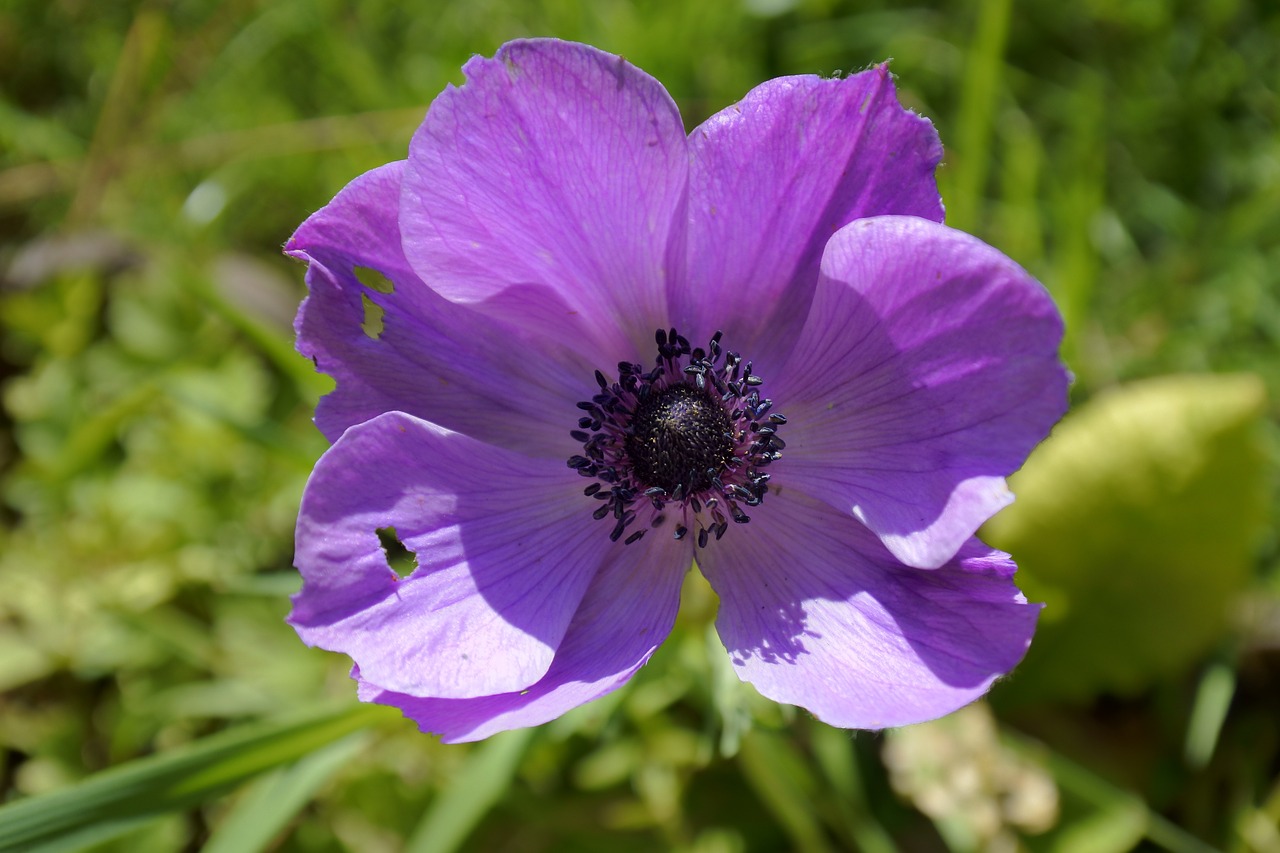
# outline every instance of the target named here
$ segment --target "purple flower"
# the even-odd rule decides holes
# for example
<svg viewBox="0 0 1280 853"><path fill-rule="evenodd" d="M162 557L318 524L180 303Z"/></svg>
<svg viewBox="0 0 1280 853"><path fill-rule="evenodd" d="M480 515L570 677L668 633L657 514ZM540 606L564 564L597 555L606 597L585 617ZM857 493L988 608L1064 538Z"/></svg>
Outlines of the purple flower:
<svg viewBox="0 0 1280 853"><path fill-rule="evenodd" d="M333 443L309 479L298 520L296 562L305 580L289 620L305 642L351 656L361 699L398 706L424 729L458 742L544 722L626 683L671 631L683 576L695 561L721 598L717 627L738 674L764 694L841 727L879 728L935 718L975 699L1023 657L1039 613L1013 585L1014 562L972 538L979 525L1011 500L1004 481L1065 410L1066 375L1056 357L1062 322L1042 287L999 251L945 226L933 175L942 151L931 123L900 107L884 66L838 80L807 76L772 79L686 135L675 104L660 83L620 58L583 45L533 39L466 64L467 83L438 96L411 142L409 158L363 174L297 230L286 251L307 261L310 294L297 317L298 348L338 383L317 409L316 424ZM391 529L418 562L406 578L391 569L377 533ZM367 311L381 312L381 330L362 324Z"/></svg>

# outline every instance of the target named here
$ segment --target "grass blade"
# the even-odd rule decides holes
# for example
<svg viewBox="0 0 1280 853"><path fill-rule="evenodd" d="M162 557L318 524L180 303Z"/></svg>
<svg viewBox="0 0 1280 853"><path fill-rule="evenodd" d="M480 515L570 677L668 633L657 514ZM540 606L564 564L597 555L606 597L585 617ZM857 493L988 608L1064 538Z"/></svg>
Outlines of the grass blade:
<svg viewBox="0 0 1280 853"><path fill-rule="evenodd" d="M465 765L446 791L434 802L406 846L407 853L446 853L457 849L485 815L502 797L509 787L534 730L520 729L499 734L474 748Z"/></svg>
<svg viewBox="0 0 1280 853"><path fill-rule="evenodd" d="M204 847L201 853L252 853L268 849L271 843L312 799L318 790L369 741L365 733L356 733L312 753L290 767L281 769L256 781L238 804L217 827Z"/></svg>
<svg viewBox="0 0 1280 853"><path fill-rule="evenodd" d="M96 841L128 831L146 819L192 807L213 798L260 773L306 756L323 746L373 723L382 709L361 705L339 711L312 712L306 715L249 724L207 738L189 746L130 762L97 774L73 786L0 807L0 851L67 849L64 844L72 838L83 840L89 832ZM108 823L118 828L103 836L98 830L107 830Z"/></svg>
<svg viewBox="0 0 1280 853"><path fill-rule="evenodd" d="M794 849L803 853L827 853L831 850L815 807L815 795L818 785L803 761L783 738L756 728L742 742L738 762L748 783L767 808L771 811L790 836Z"/></svg>

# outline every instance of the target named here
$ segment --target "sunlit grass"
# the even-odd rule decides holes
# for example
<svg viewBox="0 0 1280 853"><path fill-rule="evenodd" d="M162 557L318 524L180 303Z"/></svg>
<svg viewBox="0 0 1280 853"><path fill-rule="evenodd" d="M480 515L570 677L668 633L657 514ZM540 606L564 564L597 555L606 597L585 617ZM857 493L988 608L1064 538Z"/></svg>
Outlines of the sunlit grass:
<svg viewBox="0 0 1280 853"><path fill-rule="evenodd" d="M889 780L882 736L835 732L738 684L709 630L716 602L705 584L691 579L675 635L627 689L533 732L446 748L391 713L361 710L339 657L303 647L286 624L294 513L309 467L325 446L309 417L330 382L292 350L290 317L302 295L302 267L279 254L292 229L361 171L405 155L412 128L468 56L524 34L583 39L626 56L667 84L690 123L702 120L771 75L850 72L890 57L902 100L935 121L949 153L938 176L951 222L998 246L1044 281L1065 314L1077 404L1140 378L1171 373L1253 373L1268 396L1229 425L1252 438L1209 448L1211 417L1164 423L1159 442L1125 436L1142 464L1216 485L1174 499L1155 489L1134 528L1151 537L1150 553L1196 553L1205 565L1129 573L1086 522L1037 550L1091 554L1088 571L1038 575L1030 546L1027 585L1072 606L1045 611L1045 633L1088 627L1087 615L1174 601L1229 600L1194 629L1195 649L1156 667L1135 644L1108 648L1117 672L1152 672L1130 682L1091 678L1091 667L1018 671L992 695L1001 744L1052 782L1060 801L1049 827L998 826L1028 848L1280 851L1278 623L1276 421L1280 377L1280 13L1262 3L1057 3L1049 0L901 3L828 0L728 3L626 0L591 3L218 2L82 4L18 0L0 9L0 611L0 769L12 808L0 810L0 849L26 849L39 832L114 849L432 849L805 850L978 849L969 819L1000 798L995 788L968 789L980 805L946 815ZM1195 501L1266 523L1200 524L1210 510L1161 527L1153 521ZM946 796L989 770L956 762L938 783ZM329 700L350 712L304 725L289 715ZM1065 466L1062 483L1093 482L1084 459ZM1078 486L1071 512L1112 506ZM921 731L965 755L951 729ZM1106 600L1080 598L1086 579Z"/></svg>

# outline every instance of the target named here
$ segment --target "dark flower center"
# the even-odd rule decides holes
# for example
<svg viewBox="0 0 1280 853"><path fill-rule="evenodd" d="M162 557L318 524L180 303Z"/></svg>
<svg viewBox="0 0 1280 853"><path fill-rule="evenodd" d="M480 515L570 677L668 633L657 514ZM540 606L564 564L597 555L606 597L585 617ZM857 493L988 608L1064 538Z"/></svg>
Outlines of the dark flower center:
<svg viewBox="0 0 1280 853"><path fill-rule="evenodd" d="M724 535L731 519L740 524L750 520L743 508L761 505L770 475L759 470L780 458L785 444L776 434L787 418L771 412L772 401L759 395L762 380L736 352L721 350L721 333L715 333L706 349L694 348L673 328L655 333L658 355L654 367L646 372L642 365L625 362L618 364L618 381L611 383L600 370L594 373L600 392L577 406L584 412L571 436L583 444L582 453L569 457L567 465L593 481L583 493L600 502L593 514L596 519L613 518L610 538L616 542L631 527L624 541L630 545L674 515L674 537L679 540L695 529L699 548Z"/></svg>
<svg viewBox="0 0 1280 853"><path fill-rule="evenodd" d="M709 472L721 472L734 461L734 448L728 412L704 390L682 382L650 394L639 402L631 419L631 431L623 442L636 476L642 485L661 488L670 493L683 483L690 491L701 491L711 486Z"/></svg>

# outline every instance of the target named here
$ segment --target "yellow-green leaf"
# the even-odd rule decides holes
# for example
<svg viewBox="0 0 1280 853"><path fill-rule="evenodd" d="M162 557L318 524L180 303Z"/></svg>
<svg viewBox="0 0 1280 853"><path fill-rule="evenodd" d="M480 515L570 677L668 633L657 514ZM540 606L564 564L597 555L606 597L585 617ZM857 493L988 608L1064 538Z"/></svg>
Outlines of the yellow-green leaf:
<svg viewBox="0 0 1280 853"><path fill-rule="evenodd" d="M1233 603L1250 576L1268 505L1268 459L1259 433L1266 400L1262 381L1251 375L1170 376L1136 383L1105 393L1067 417L1010 481L1018 501L989 522L982 533L990 543L1013 554L1021 569L1017 578L1029 600L1047 604L1027 659L1000 692L1003 699L1084 698L1101 692L1132 693L1189 665L1224 635Z"/></svg>

